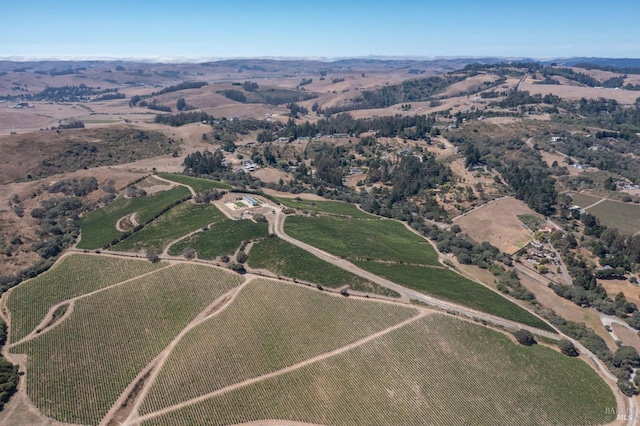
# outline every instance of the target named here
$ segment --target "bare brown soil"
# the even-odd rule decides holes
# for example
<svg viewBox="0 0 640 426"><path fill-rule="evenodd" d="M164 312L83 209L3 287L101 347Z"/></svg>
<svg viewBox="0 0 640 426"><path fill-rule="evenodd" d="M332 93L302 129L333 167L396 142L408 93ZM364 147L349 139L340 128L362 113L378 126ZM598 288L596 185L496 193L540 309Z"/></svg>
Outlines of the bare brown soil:
<svg viewBox="0 0 640 426"><path fill-rule="evenodd" d="M640 304L640 287L633 284L627 280L597 280L598 284L602 285L606 290L609 297L614 298L617 293L621 292L624 294L628 301L633 303Z"/></svg>
<svg viewBox="0 0 640 426"><path fill-rule="evenodd" d="M612 323L611 327L614 333L625 346L631 346L635 348L640 352L640 338L637 333L637 331L635 331L616 323Z"/></svg>
<svg viewBox="0 0 640 426"><path fill-rule="evenodd" d="M135 217L137 212L135 212L123 217L118 221L116 225L116 229L121 232L125 232L133 230L137 226L139 225Z"/></svg>
<svg viewBox="0 0 640 426"><path fill-rule="evenodd" d="M108 421L107 426L117 426L122 424L129 416L132 412L139 395L150 376L153 371L154 367L152 366L135 384L134 386L128 394L126 398L121 404L111 419Z"/></svg>
<svg viewBox="0 0 640 426"><path fill-rule="evenodd" d="M584 323L589 327L593 329L597 335L603 338L610 350L615 351L616 345L614 340L604 327L597 312L591 309L582 308L567 300L556 295L546 284L547 280L538 281L533 279L526 274L518 273L521 282L527 289L533 293L542 306L552 309L559 315L567 320L580 323Z"/></svg>
<svg viewBox="0 0 640 426"><path fill-rule="evenodd" d="M454 220L454 223L459 225L462 231L478 242L487 241L507 253L514 253L526 244L532 237L532 232L525 227L516 215L527 214L540 216L521 201L511 198L505 198L483 206L465 215Z"/></svg>
<svg viewBox="0 0 640 426"><path fill-rule="evenodd" d="M35 332L39 333L48 328L52 326L62 318L70 307L70 304L65 304L58 307L52 314L48 321L41 327L37 328Z"/></svg>

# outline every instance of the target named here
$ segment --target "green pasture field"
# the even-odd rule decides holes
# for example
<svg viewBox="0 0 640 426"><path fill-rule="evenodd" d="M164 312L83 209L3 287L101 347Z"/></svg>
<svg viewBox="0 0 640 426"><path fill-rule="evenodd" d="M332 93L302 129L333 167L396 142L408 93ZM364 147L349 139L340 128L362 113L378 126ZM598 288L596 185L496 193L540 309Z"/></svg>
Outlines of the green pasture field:
<svg viewBox="0 0 640 426"><path fill-rule="evenodd" d="M608 227L617 228L623 234L632 235L640 231L640 205L606 200L586 211L597 217L601 223Z"/></svg>
<svg viewBox="0 0 640 426"><path fill-rule="evenodd" d="M433 265L438 265L438 255L428 241L410 231L401 223L390 220L366 220L348 219L330 216L311 217L291 216L285 220L285 232L292 237L337 256L352 260L370 260L374 259L392 262L402 262L414 264Z"/></svg>
<svg viewBox="0 0 640 426"><path fill-rule="evenodd" d="M545 425L598 425L614 421L616 402L613 392L582 359L568 357L541 345L519 346L502 333L471 323L440 314L433 314L350 350L265 380L237 388L146 421L143 426L239 424L267 419L279 419L313 424L348 425L470 425L485 426L508 425L536 426Z"/></svg>
<svg viewBox="0 0 640 426"><path fill-rule="evenodd" d="M267 269L279 275L314 283L333 288L337 288L346 285L355 290L386 295L394 297L400 297L397 293L391 290L387 289L324 261L309 253L279 238L267 238L257 243L252 247L248 257L248 266L257 269Z"/></svg>
<svg viewBox="0 0 640 426"><path fill-rule="evenodd" d="M201 192L207 189L228 189L232 188L231 185L222 182L188 176L187 175L167 173L159 173L158 176L168 180L187 185L192 187L192 188L196 193Z"/></svg>
<svg viewBox="0 0 640 426"><path fill-rule="evenodd" d="M277 197L279 198L274 197L274 199L289 208L319 212L337 215L344 215L362 219L380 219L379 217L359 210L355 205L349 203L338 201L321 201L300 199L300 201L291 198Z"/></svg>
<svg viewBox="0 0 640 426"><path fill-rule="evenodd" d="M178 256L187 248L196 249L198 258L203 259L213 259L223 254L232 254L236 251L243 241L264 238L268 235L268 223L258 223L248 220L237 220L224 219L214 224L206 231L197 233L172 245L169 249L168 253L173 256Z"/></svg>
<svg viewBox="0 0 640 426"><path fill-rule="evenodd" d="M231 305L217 315L189 331L178 343L162 368L141 407L141 413L148 413L233 384L247 379L265 374L346 345L412 317L417 314L417 310L409 307L363 299L346 298L338 295L329 295L316 289L264 279L253 281L243 288Z"/></svg>
<svg viewBox="0 0 640 426"><path fill-rule="evenodd" d="M114 287L75 302L71 315L49 331L12 348L13 353L28 354L26 384L27 394L42 413L59 421L77 424L98 424L126 387L150 361L154 359L196 315L216 299L240 283L242 279L239 275L202 265L180 264L120 286Z"/></svg>
<svg viewBox="0 0 640 426"><path fill-rule="evenodd" d="M442 268L431 268L418 266L356 261L354 263L361 268L401 285L435 297L443 299L507 319L549 331L554 331L550 326L532 314L495 292L450 270Z"/></svg>
<svg viewBox="0 0 640 426"><path fill-rule="evenodd" d="M202 227L222 220L224 216L213 204L194 204L189 202L185 202L173 208L139 231L112 247L112 250L119 251L130 251L134 252L147 251L152 251L160 254L168 243Z"/></svg>
<svg viewBox="0 0 640 426"><path fill-rule="evenodd" d="M98 249L110 243L122 235L116 228L117 221L127 215L137 212L136 218L139 224L143 224L149 221L163 210L173 203L190 195L189 189L182 187L178 187L168 190L136 198L120 198L105 207L86 213L80 218L79 223L81 230L81 239L77 247L83 249Z"/></svg>
<svg viewBox="0 0 640 426"><path fill-rule="evenodd" d="M68 299L124 281L167 265L163 263L157 263L153 264L147 261L81 254L73 254L65 257L50 270L32 279L21 284L13 289L8 299L7 306L11 314L11 342L16 342L30 333L44 318L51 307Z"/></svg>

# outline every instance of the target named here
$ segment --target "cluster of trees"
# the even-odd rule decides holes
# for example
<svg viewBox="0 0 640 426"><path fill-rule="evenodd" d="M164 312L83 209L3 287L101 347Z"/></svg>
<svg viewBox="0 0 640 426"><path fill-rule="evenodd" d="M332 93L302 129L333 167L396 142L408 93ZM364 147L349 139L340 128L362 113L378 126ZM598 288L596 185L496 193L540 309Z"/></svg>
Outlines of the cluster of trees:
<svg viewBox="0 0 640 426"><path fill-rule="evenodd" d="M376 137L401 137L411 140L417 140L440 134L435 127L435 118L426 115L404 116L400 115L354 119L350 113L342 113L328 117L323 118L312 124L308 122L297 124L292 120L288 121L283 130L278 134L285 135L292 139L299 137L314 137L318 133L326 135L341 133L357 136L365 132L376 131Z"/></svg>
<svg viewBox="0 0 640 426"><path fill-rule="evenodd" d="M47 192L52 193L62 193L68 196L74 195L77 197L85 196L99 188L95 177L84 177L82 178L75 178L57 181L46 187Z"/></svg>
<svg viewBox="0 0 640 426"><path fill-rule="evenodd" d="M584 226L584 232L585 236L593 237L586 244L594 254L600 257L600 263L614 268L620 267L630 271L633 264L640 264L640 235L636 234L632 236L621 234L616 228L609 228L600 223L599 219L590 213L586 212L580 215L580 220Z"/></svg>
<svg viewBox="0 0 640 426"><path fill-rule="evenodd" d="M508 93L505 99L498 102L494 102L489 105L494 106L498 106L502 108L513 108L524 105L536 104L559 105L562 99L552 94L548 94L544 96L537 94L532 95L527 91L519 91L513 90Z"/></svg>
<svg viewBox="0 0 640 426"><path fill-rule="evenodd" d="M204 112L198 111L193 111L189 112L181 112L177 114L160 114L155 116L154 123L166 124L174 127L178 127L187 124L191 123L208 121L213 121L215 118Z"/></svg>
<svg viewBox="0 0 640 426"><path fill-rule="evenodd" d="M601 263L611 268L597 270L572 251L578 247L578 243L574 236L570 233L563 237L560 232L554 233L550 236L550 240L559 251L573 279L572 285L563 285L550 283L549 287L560 296L572 301L581 306L590 306L608 315L614 315L628 320L633 327L640 327L640 322L631 321L633 316L640 318L637 305L627 300L623 293L618 293L613 300L608 295L605 289L597 282L597 278L606 279L621 277L630 267L632 261L637 262L640 255L640 236L628 237L620 235L617 230L602 227L594 216L586 213L580 217L583 222L585 238L584 245L602 256Z"/></svg>
<svg viewBox="0 0 640 426"><path fill-rule="evenodd" d="M12 101L16 100L33 101L69 102L89 101L94 96L112 94L118 93L118 89L102 89L99 87L91 87L84 84L75 86L47 87L40 92L35 94L23 94L16 96L0 96L0 100L7 100Z"/></svg>
<svg viewBox="0 0 640 426"><path fill-rule="evenodd" d="M522 167L514 163L509 166L503 167L501 171L503 177L514 190L516 199L522 200L531 208L544 215L551 215L555 210L555 205L557 194L555 187L555 181L550 175L550 170L543 168L530 168Z"/></svg>
<svg viewBox="0 0 640 426"><path fill-rule="evenodd" d="M179 98L176 102L176 109L179 111L187 111L196 109L196 107L187 104L185 98Z"/></svg>
<svg viewBox="0 0 640 426"><path fill-rule="evenodd" d="M4 408L4 404L9 401L12 395L16 392L19 379L18 367L7 361L4 357L0 356L0 412ZM0 320L0 347L5 346L7 335L6 325L4 321Z"/></svg>
<svg viewBox="0 0 640 426"><path fill-rule="evenodd" d="M529 290L524 287L520 281L516 271L514 270L502 272L499 276L498 279L497 289L502 292L520 300L524 300L534 304L537 302L536 298ZM490 266L488 270L492 270Z"/></svg>
<svg viewBox="0 0 640 426"><path fill-rule="evenodd" d="M78 120L74 120L72 121L64 122L60 124L56 127L52 127L52 130L57 129L61 130L64 129L72 129L85 128L85 124L82 121Z"/></svg>
<svg viewBox="0 0 640 426"><path fill-rule="evenodd" d="M298 118L299 114L306 115L310 112L307 108L296 103L291 103L286 105L286 106L290 111L290 116L294 118Z"/></svg>
<svg viewBox="0 0 640 426"><path fill-rule="evenodd" d="M590 70L594 69L624 74L640 74L640 67L628 65L624 66L623 65L619 66L607 65L598 64L593 62L579 62L581 63L576 63L573 67L586 69ZM627 60L634 63L638 63L633 60ZM623 58L619 61L625 61Z"/></svg>
<svg viewBox="0 0 640 426"><path fill-rule="evenodd" d="M452 177L451 170L437 161L433 155L424 155L421 159L413 155L404 155L395 167L382 171L380 177L392 185L391 202L409 198L427 190L433 189L450 181ZM384 168L385 161L380 161L380 168Z"/></svg>
<svg viewBox="0 0 640 426"><path fill-rule="evenodd" d="M451 76L438 76L405 81L399 84L386 86L378 89L362 91L359 96L351 100L351 103L323 109L318 108L316 112L329 116L337 113L355 109L374 108L384 108L396 104L407 102L416 102L429 100L434 95L441 92L452 84L463 80L467 77Z"/></svg>
<svg viewBox="0 0 640 426"><path fill-rule="evenodd" d="M224 156L221 151L217 150L212 153L206 149L204 152L196 151L195 153L187 155L184 160L185 169L185 173L196 175L211 175L225 171L228 169L224 162Z"/></svg>
<svg viewBox="0 0 640 426"><path fill-rule="evenodd" d="M117 91L119 89L115 89L116 93L111 93L100 96L97 97L93 99L94 102L101 101L105 101L121 99L125 99L126 95L125 94L120 92L119 94Z"/></svg>
<svg viewBox="0 0 640 426"><path fill-rule="evenodd" d="M31 216L38 220L39 228L37 232L38 240L33 244L32 249L45 259L54 258L66 248L73 244L78 236L79 228L76 222L84 206L81 200L76 197L60 197L41 201L41 207L32 209Z"/></svg>
<svg viewBox="0 0 640 426"><path fill-rule="evenodd" d="M152 102L146 104L147 108L153 110L168 112L171 112L172 110L170 106L164 105L159 104L155 98ZM138 105L143 106L141 101Z"/></svg>
<svg viewBox="0 0 640 426"><path fill-rule="evenodd" d="M243 103L247 102L247 98L246 96L242 91L233 89L230 89L226 90L220 91L217 93L221 94L227 98L234 101Z"/></svg>
<svg viewBox="0 0 640 426"><path fill-rule="evenodd" d="M245 90L229 89L216 92L230 99L242 103L261 103L273 105L278 105L287 104L309 100L318 96L303 90L299 91L298 90L278 89L271 88L259 90L256 83L248 82L257 86L250 91Z"/></svg>
<svg viewBox="0 0 640 426"><path fill-rule="evenodd" d="M257 91L259 89L259 85L257 83L249 81L245 81L242 85L243 90L251 92Z"/></svg>
<svg viewBox="0 0 640 426"><path fill-rule="evenodd" d="M453 226L451 230L442 229L434 225L430 226L411 223L411 226L436 243L438 250L443 253L450 253L456 256L459 261L464 264L472 264L480 267L484 269L490 269L496 260L497 261L507 265L513 265L508 255L500 252L499 249L487 242L478 243L469 238L460 234L459 227Z"/></svg>
<svg viewBox="0 0 640 426"><path fill-rule="evenodd" d="M202 82L195 81L191 82L184 82L179 84L166 87L157 92L154 92L150 95L151 97L182 90L191 89L198 89L207 85L207 82Z"/></svg>
<svg viewBox="0 0 640 426"><path fill-rule="evenodd" d="M341 187L344 174L343 169L344 155L346 151L344 147L328 145L324 144L316 148L313 158L313 164L316 169L315 177L326 185L334 187Z"/></svg>

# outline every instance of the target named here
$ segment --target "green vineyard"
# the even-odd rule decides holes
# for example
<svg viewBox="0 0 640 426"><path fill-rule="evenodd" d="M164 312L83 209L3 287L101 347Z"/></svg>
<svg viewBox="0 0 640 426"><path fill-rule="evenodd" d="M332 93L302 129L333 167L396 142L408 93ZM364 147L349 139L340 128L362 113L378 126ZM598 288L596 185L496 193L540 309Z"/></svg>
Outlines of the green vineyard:
<svg viewBox="0 0 640 426"><path fill-rule="evenodd" d="M144 228L112 247L112 250L119 251L131 251L135 252L146 251L153 251L160 254L168 243L191 232L199 230L201 227L210 225L223 219L223 214L214 206L210 204L195 204L188 202L179 205L170 210Z"/></svg>
<svg viewBox="0 0 640 426"><path fill-rule="evenodd" d="M244 288L229 308L188 332L171 353L141 408L141 412L148 413L225 387L237 382L277 370L353 342L416 315L417 311L412 308L391 304L358 300L325 294L316 290L269 280L259 279L251 282Z"/></svg>
<svg viewBox="0 0 640 426"><path fill-rule="evenodd" d="M311 217L291 216L286 219L285 226L285 232L292 237L326 251L337 256L353 260L377 259L383 261L430 265L438 265L438 258L437 254L428 241L410 231L401 223L390 220L363 220L347 219L330 216Z"/></svg>
<svg viewBox="0 0 640 426"><path fill-rule="evenodd" d="M77 301L70 316L56 327L13 348L11 352L28 354L27 371L27 394L44 414L59 421L86 424L98 424L125 388L148 363L161 352L189 322L209 304L241 282L239 275L204 266L180 264Z"/></svg>
<svg viewBox="0 0 640 426"><path fill-rule="evenodd" d="M525 347L517 345L501 333L444 315L432 314L350 350L265 380L235 389L145 421L143 426L237 424L263 419L276 419L330 425L430 425L596 425L612 421L616 417L605 407L615 407L615 397L594 371L581 360L564 356L548 348L540 346Z"/></svg>
<svg viewBox="0 0 640 426"><path fill-rule="evenodd" d="M180 255L187 248L196 249L198 258L203 259L212 259L223 254L233 254L239 247L243 241L268 237L268 225L265 223L258 223L248 220L235 220L225 219L214 224L206 231L195 234L172 245L169 249L169 254L173 256Z"/></svg>
<svg viewBox="0 0 640 426"><path fill-rule="evenodd" d="M61 302L117 283L150 272L167 265L162 263L152 264L145 261L93 255L76 254L66 256L55 266L47 272L20 285L11 291L8 301L7 306L11 313L11 342L16 342L30 333L43 319L51 307Z"/></svg>

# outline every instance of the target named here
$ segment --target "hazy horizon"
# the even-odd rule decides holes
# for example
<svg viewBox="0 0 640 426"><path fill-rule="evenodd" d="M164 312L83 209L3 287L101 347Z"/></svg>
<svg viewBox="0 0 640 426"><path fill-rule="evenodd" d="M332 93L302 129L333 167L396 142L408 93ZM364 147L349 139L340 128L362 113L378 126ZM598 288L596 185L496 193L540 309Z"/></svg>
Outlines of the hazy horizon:
<svg viewBox="0 0 640 426"><path fill-rule="evenodd" d="M592 0L562 3L545 0L532 4L498 0L486 2L461 1L454 5L400 0L392 3L374 0L365 4L346 1L327 0L320 5L289 1L259 2L252 0L215 4L198 0L186 0L178 4L162 0L149 4L133 3L117 0L104 4L82 3L66 0L52 2L36 1L8 2L2 15L8 17L0 28L0 58L64 58L76 60L85 58L136 59L179 58L183 60L257 58L359 58L363 57L432 58L488 57L545 59L579 57L640 58L640 30L635 21L640 14L640 3L616 0L604 4Z"/></svg>

